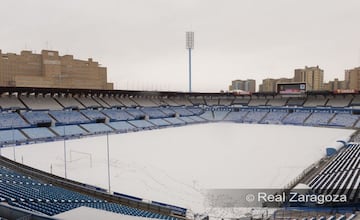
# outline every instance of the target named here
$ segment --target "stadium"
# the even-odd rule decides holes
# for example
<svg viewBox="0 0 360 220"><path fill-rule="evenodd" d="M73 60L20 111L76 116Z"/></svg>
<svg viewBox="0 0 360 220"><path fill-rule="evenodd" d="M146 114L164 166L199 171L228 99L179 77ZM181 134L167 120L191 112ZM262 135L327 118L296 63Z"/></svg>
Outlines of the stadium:
<svg viewBox="0 0 360 220"><path fill-rule="evenodd" d="M277 94L263 94L239 95L231 93L191 93L47 88L11 87L1 87L1 175L1 213L8 218L27 216L31 219L49 219L70 216L72 211L86 207L130 216L165 219L210 218L246 218L246 213L234 210L235 204L228 204L227 198L217 199L213 207L197 207L204 203L204 189L226 190L219 195L225 196L227 189L272 189L276 195L301 188L308 193L320 195L346 195L346 202L338 203L329 201L319 204L309 201L292 204L285 201L275 204L268 201L253 205L250 211L262 214L252 213L252 218L264 218L264 209L273 218L288 216L292 218L329 218L352 219L356 217L359 201L359 149L358 138L360 94L308 93L294 97ZM247 157L254 157L266 151L259 169L253 168L242 169L243 164L236 159L245 161ZM291 136L290 141L278 149L272 145L271 137L277 132ZM293 155L291 159L282 161L276 166L277 155ZM239 180L234 172L245 173L247 169L255 174L245 177L241 174ZM258 140L260 146L252 144L258 135L264 136L265 142ZM236 152L245 145L252 146L252 151ZM245 137L239 135L242 131L251 136L251 142L247 142ZM243 144L234 145L235 137L243 138ZM264 128L276 131L269 136L263 133ZM211 142L216 142L219 149L212 150ZM295 145L294 140L303 145L300 150ZM260 179L256 177L260 171L266 173ZM192 169L197 170L196 178L190 174ZM211 177L202 176L209 168ZM325 134L317 139L313 132ZM196 138L210 140L198 143ZM247 164L258 160L250 158ZM296 129L306 129L308 134ZM225 135L215 136L225 130ZM176 178L183 180L174 184ZM224 154L226 158L222 160L220 154ZM220 159L222 167L215 161ZM230 174L226 176L226 169L230 170ZM260 148L269 142L267 148ZM172 143L175 138L179 145ZM191 142L182 142L188 138ZM160 184L164 189L157 189ZM308 138L309 142L301 141ZM123 148L117 151L115 147Z"/></svg>

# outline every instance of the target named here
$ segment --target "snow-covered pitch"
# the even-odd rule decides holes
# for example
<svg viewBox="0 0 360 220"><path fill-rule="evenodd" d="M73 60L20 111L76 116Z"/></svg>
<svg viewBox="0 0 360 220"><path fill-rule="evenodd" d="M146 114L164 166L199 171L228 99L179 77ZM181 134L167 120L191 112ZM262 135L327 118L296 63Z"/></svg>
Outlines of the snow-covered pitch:
<svg viewBox="0 0 360 220"><path fill-rule="evenodd" d="M355 130L344 129L290 126L225 123L217 123L201 124L123 134L109 135L111 191L127 194L153 201L157 201L185 207L201 213L204 209L202 189L215 188L281 188L287 184L296 177L307 167L325 155L325 148L340 139L351 135ZM108 189L107 152L107 145L106 136L92 137L66 141L67 167L67 177L74 180ZM64 141L57 141L2 149L2 154L13 160L15 150L16 160L25 164L64 177Z"/></svg>

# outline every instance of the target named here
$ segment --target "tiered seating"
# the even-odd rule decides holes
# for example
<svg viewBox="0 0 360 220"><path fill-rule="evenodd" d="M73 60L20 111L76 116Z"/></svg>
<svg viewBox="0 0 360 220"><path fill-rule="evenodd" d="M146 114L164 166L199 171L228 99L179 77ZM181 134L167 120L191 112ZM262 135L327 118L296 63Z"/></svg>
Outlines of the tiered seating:
<svg viewBox="0 0 360 220"><path fill-rule="evenodd" d="M206 122L206 120L198 116L189 116L185 118L188 118L194 121L195 122ZM185 117L179 117L181 119Z"/></svg>
<svg viewBox="0 0 360 220"><path fill-rule="evenodd" d="M171 109L177 113L181 116L189 116L194 115L194 113L190 111L183 107L172 107Z"/></svg>
<svg viewBox="0 0 360 220"><path fill-rule="evenodd" d="M312 113L309 112L294 112L289 114L283 119L283 123L285 124L302 125L307 117Z"/></svg>
<svg viewBox="0 0 360 220"><path fill-rule="evenodd" d="M329 100L326 105L326 106L337 107L345 107L349 106L350 103L352 99L352 97L350 96L342 97L344 96L336 96L333 98L329 98Z"/></svg>
<svg viewBox="0 0 360 220"><path fill-rule="evenodd" d="M106 119L106 116L105 115L101 113L101 111L89 109L84 109L86 110L80 110L81 113L91 120Z"/></svg>
<svg viewBox="0 0 360 220"><path fill-rule="evenodd" d="M286 102L287 104L287 99L285 98L280 97L276 97L273 99L269 99L269 100L266 105L269 106L285 106Z"/></svg>
<svg viewBox="0 0 360 220"><path fill-rule="evenodd" d="M325 106L326 103L328 99L323 97L324 96L319 96L317 97L308 97L304 104L303 105L303 106L308 107L314 107L321 106Z"/></svg>
<svg viewBox="0 0 360 220"><path fill-rule="evenodd" d="M161 101L163 101L165 105L170 106L181 106L179 104L172 100L168 98L165 98Z"/></svg>
<svg viewBox="0 0 360 220"><path fill-rule="evenodd" d="M264 119L264 116L269 112L265 111L251 111L243 118L243 122L250 123L256 123L260 122L263 117Z"/></svg>
<svg viewBox="0 0 360 220"><path fill-rule="evenodd" d="M58 103L50 96L44 96L46 97L40 96L36 96L38 97L31 95L33 96L21 96L19 97L26 105L29 109L36 110L60 110L64 108Z"/></svg>
<svg viewBox="0 0 360 220"><path fill-rule="evenodd" d="M163 113L165 112L159 111L162 109L156 108L143 108L142 111L151 118L162 118L167 116L167 114Z"/></svg>
<svg viewBox="0 0 360 220"><path fill-rule="evenodd" d="M55 96L54 99L55 99L65 108L75 108L80 109L85 107L81 104L74 98L70 96Z"/></svg>
<svg viewBox="0 0 360 220"><path fill-rule="evenodd" d="M131 99L139 105L139 106L144 107L153 107L158 105L156 104L148 98L135 97Z"/></svg>
<svg viewBox="0 0 360 220"><path fill-rule="evenodd" d="M204 99L201 95L200 97L196 96L198 97L190 97L189 100L193 105L204 105L206 104Z"/></svg>
<svg viewBox="0 0 360 220"><path fill-rule="evenodd" d="M52 120L48 114L46 113L48 112L38 111L33 111L29 112L26 112L22 113L22 114L27 121L31 124L33 125L37 125L39 123L51 123L52 121Z"/></svg>
<svg viewBox="0 0 360 220"><path fill-rule="evenodd" d="M226 121L232 121L239 122L243 122L243 118L246 117L244 116L250 112L248 110L244 111L246 110L242 111L233 111L228 114L224 119Z"/></svg>
<svg viewBox="0 0 360 220"><path fill-rule="evenodd" d="M171 97L173 98L169 98L167 101L168 104L170 100L177 104L177 105L174 106L191 106L193 105L187 98L183 97Z"/></svg>
<svg viewBox="0 0 360 220"><path fill-rule="evenodd" d="M284 117L289 113L285 111L271 111L273 112L269 112L261 121L261 123L270 124L281 124Z"/></svg>
<svg viewBox="0 0 360 220"><path fill-rule="evenodd" d="M16 113L12 113L2 112L4 113L0 113L0 129L7 128L14 128L29 127L30 125L26 122L25 122L23 118L22 118Z"/></svg>
<svg viewBox="0 0 360 220"><path fill-rule="evenodd" d="M89 96L81 96L76 98L81 104L87 108L94 108L103 107L91 97Z"/></svg>
<svg viewBox="0 0 360 220"><path fill-rule="evenodd" d="M360 96L359 95L355 95L353 99L350 104L350 106L360 106Z"/></svg>
<svg viewBox="0 0 360 220"><path fill-rule="evenodd" d="M188 108L186 109L194 114L199 115L203 113L205 111L203 109L196 107L186 107Z"/></svg>
<svg viewBox="0 0 360 220"><path fill-rule="evenodd" d="M26 141L27 139L20 131L16 129L11 129L13 130L0 130L0 145L8 143L12 143L17 142Z"/></svg>
<svg viewBox="0 0 360 220"><path fill-rule="evenodd" d="M81 128L77 125L69 125L65 126L59 126L51 127L50 129L59 136L72 136L85 135L89 133L87 132Z"/></svg>
<svg viewBox="0 0 360 220"><path fill-rule="evenodd" d="M337 113L334 118L330 121L329 125L339 126L346 127L352 127L356 122L359 118L359 116L358 115L354 115L347 113Z"/></svg>
<svg viewBox="0 0 360 220"><path fill-rule="evenodd" d="M20 101L16 96L11 96L5 95L7 96L1 96L0 99L0 108L3 109L24 109L26 108Z"/></svg>
<svg viewBox="0 0 360 220"><path fill-rule="evenodd" d="M134 116L135 119L141 119L145 117L145 113L140 110L140 109L133 108L130 108L126 109L126 112L133 116Z"/></svg>
<svg viewBox="0 0 360 220"><path fill-rule="evenodd" d="M245 106L249 106L248 105L250 101L250 97L246 96L242 97L236 97L233 101L233 105Z"/></svg>
<svg viewBox="0 0 360 220"><path fill-rule="evenodd" d="M93 134L104 133L108 132L112 132L114 130L110 128L110 127L103 123L91 123L87 124L81 124L80 126L84 129Z"/></svg>
<svg viewBox="0 0 360 220"><path fill-rule="evenodd" d="M160 127L164 126L167 126L172 125L170 123L162 119L158 119L160 118L156 119L151 119L148 121L155 125Z"/></svg>
<svg viewBox="0 0 360 220"><path fill-rule="evenodd" d="M230 111L228 110L221 110L219 111L214 111L214 120L216 121L220 121L224 120L224 119Z"/></svg>
<svg viewBox="0 0 360 220"><path fill-rule="evenodd" d="M170 108L161 108L160 110L168 117L173 117L174 116L176 112Z"/></svg>
<svg viewBox="0 0 360 220"><path fill-rule="evenodd" d="M327 125L329 121L334 115L334 113L318 112L313 112L310 117L306 120L304 124L307 125Z"/></svg>
<svg viewBox="0 0 360 220"><path fill-rule="evenodd" d="M105 96L101 98L108 106L113 107L123 107L124 105L115 98L117 97L112 96L108 97L110 96Z"/></svg>
<svg viewBox="0 0 360 220"><path fill-rule="evenodd" d="M116 100L119 100L124 106L129 107L138 107L138 104L133 101L133 100L128 97L120 97Z"/></svg>
<svg viewBox="0 0 360 220"><path fill-rule="evenodd" d="M213 121L214 119L214 112L212 111L206 111L201 115L199 116L207 120L208 121Z"/></svg>
<svg viewBox="0 0 360 220"><path fill-rule="evenodd" d="M34 140L36 139L40 139L53 138L57 136L48 129L48 128L43 127L39 127L37 128L29 128L21 129L29 138Z"/></svg>
<svg viewBox="0 0 360 220"><path fill-rule="evenodd" d="M1 201L7 202L9 205L34 212L39 212L49 216L53 216L76 208L81 206L85 206L98 209L126 215L136 216L148 218L154 218L171 220L175 220L175 218L138 209L122 205L111 203L72 191L71 191L45 183L36 180L28 176L25 176L15 172L7 168L0 166L0 197Z"/></svg>
<svg viewBox="0 0 360 220"><path fill-rule="evenodd" d="M221 97L219 101L219 105L226 106L230 106L232 103L234 99L235 98L229 97Z"/></svg>
<svg viewBox="0 0 360 220"><path fill-rule="evenodd" d="M166 118L163 120L165 120L170 123L174 125L185 125L186 123L178 118Z"/></svg>
<svg viewBox="0 0 360 220"><path fill-rule="evenodd" d="M264 106L266 105L268 100L264 98L252 98L248 104L248 106Z"/></svg>
<svg viewBox="0 0 360 220"><path fill-rule="evenodd" d="M103 107L107 108L111 106L109 105L105 102L99 97L95 96L92 97L92 98Z"/></svg>
<svg viewBox="0 0 360 220"><path fill-rule="evenodd" d="M126 110L120 109L106 109L102 110L102 113L109 117L112 121L113 120L119 121L132 120L136 118L125 111Z"/></svg>
<svg viewBox="0 0 360 220"><path fill-rule="evenodd" d="M343 195L343 194L347 196L348 201L353 201L359 197L358 192L360 181L360 148L359 144L348 144L347 148L332 159L319 173L309 182L309 186L317 193L322 194Z"/></svg>
<svg viewBox="0 0 360 220"><path fill-rule="evenodd" d="M305 99L303 98L296 98L293 97L289 98L286 104L288 106L303 106L303 105L305 101Z"/></svg>
<svg viewBox="0 0 360 220"><path fill-rule="evenodd" d="M196 121L190 117L180 117L178 118L188 124L195 123Z"/></svg>
<svg viewBox="0 0 360 220"><path fill-rule="evenodd" d="M206 105L209 106L215 106L219 105L219 99L217 98L212 98L214 97L210 98L205 98Z"/></svg>
<svg viewBox="0 0 360 220"><path fill-rule="evenodd" d="M121 132L127 132L132 131L136 129L135 126L132 125L127 122L123 121L118 121L120 122L111 122L107 124L115 130Z"/></svg>
<svg viewBox="0 0 360 220"><path fill-rule="evenodd" d="M131 120L133 121L128 121L129 123L138 128L144 129L147 128L151 128L155 126L149 122L145 120Z"/></svg>
<svg viewBox="0 0 360 220"><path fill-rule="evenodd" d="M72 124L87 123L91 121L77 111L49 111L49 114L59 122L59 123L64 124Z"/></svg>

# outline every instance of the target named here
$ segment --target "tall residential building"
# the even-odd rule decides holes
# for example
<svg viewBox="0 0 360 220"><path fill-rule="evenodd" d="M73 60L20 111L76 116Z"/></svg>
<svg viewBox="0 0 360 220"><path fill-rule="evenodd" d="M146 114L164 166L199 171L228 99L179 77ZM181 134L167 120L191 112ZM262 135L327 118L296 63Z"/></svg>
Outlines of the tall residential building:
<svg viewBox="0 0 360 220"><path fill-rule="evenodd" d="M72 88L97 89L113 89L113 84L107 82L107 71L106 67L101 67L98 62L94 62L90 57L88 60L80 60L74 59L72 55L59 56L58 51L41 50L41 54L35 54L30 51L22 51L19 55L12 53L3 54L0 49L0 86L34 87Z"/></svg>
<svg viewBox="0 0 360 220"><path fill-rule="evenodd" d="M289 83L293 81L293 79L291 78L281 78L277 79L267 78L262 81L262 83L259 87L259 92L277 92L277 84L280 83Z"/></svg>
<svg viewBox="0 0 360 220"><path fill-rule="evenodd" d="M248 79L246 80L235 80L231 82L233 83L229 86L229 90L231 91L236 90L241 90L253 93L256 91L256 81L253 79Z"/></svg>
<svg viewBox="0 0 360 220"><path fill-rule="evenodd" d="M348 89L360 90L360 67L357 67L352 69L346 70L345 71L345 81Z"/></svg>
<svg viewBox="0 0 360 220"><path fill-rule="evenodd" d="M323 90L323 86L324 72L323 70L318 67L320 66L312 67L308 67L306 65L304 69L295 69L294 78L294 82L300 82L298 83L305 82L306 84L306 86L307 90L314 91Z"/></svg>
<svg viewBox="0 0 360 220"><path fill-rule="evenodd" d="M325 90L332 91L339 90L343 90L347 89L346 81L341 81L337 78L336 78L332 81L327 82L329 83L324 83L323 85L323 89Z"/></svg>

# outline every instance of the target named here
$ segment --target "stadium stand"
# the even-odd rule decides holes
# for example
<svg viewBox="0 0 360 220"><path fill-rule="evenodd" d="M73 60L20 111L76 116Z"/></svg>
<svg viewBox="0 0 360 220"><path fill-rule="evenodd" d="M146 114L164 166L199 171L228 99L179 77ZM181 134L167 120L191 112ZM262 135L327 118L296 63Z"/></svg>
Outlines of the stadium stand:
<svg viewBox="0 0 360 220"><path fill-rule="evenodd" d="M49 111L49 113L58 123L63 124L73 124L88 123L91 121L88 119L78 111Z"/></svg>
<svg viewBox="0 0 360 220"><path fill-rule="evenodd" d="M155 126L146 120L131 120L133 121L128 121L130 124L140 129L152 128L155 127Z"/></svg>
<svg viewBox="0 0 360 220"><path fill-rule="evenodd" d="M249 96L245 96L241 97L237 96L233 101L233 103L232 104L236 106L248 106L249 102L250 102L250 98Z"/></svg>
<svg viewBox="0 0 360 220"><path fill-rule="evenodd" d="M100 97L97 96L93 96L92 98L103 107L105 108L109 108L110 106L105 102L103 100L100 95Z"/></svg>
<svg viewBox="0 0 360 220"><path fill-rule="evenodd" d="M220 97L219 100L219 105L222 106L228 106L232 105L232 103L234 99L235 98L231 97L223 96L225 97Z"/></svg>
<svg viewBox="0 0 360 220"><path fill-rule="evenodd" d="M351 95L341 96L343 95L337 95L333 97L329 97L329 99L326 105L326 106L333 107L345 107L349 106L353 98Z"/></svg>
<svg viewBox="0 0 360 220"><path fill-rule="evenodd" d="M160 214L123 205L112 203L73 191L61 188L35 179L29 176L23 175L3 166L0 166L0 198L2 202L6 202L11 206L43 214L49 216L53 216L76 208L81 206L85 206L121 214L125 215L145 217L146 218L152 218L174 220L177 218Z"/></svg>
<svg viewBox="0 0 360 220"><path fill-rule="evenodd" d="M88 118L93 121L100 120L104 120L105 122L106 117L105 115L101 113L102 112L94 109L82 109L84 110L80 110L80 114L81 113Z"/></svg>
<svg viewBox="0 0 360 220"><path fill-rule="evenodd" d="M22 132L27 135L30 139L34 140L38 139L42 139L53 138L57 136L47 128L41 127L37 127L39 128L27 128L21 129Z"/></svg>
<svg viewBox="0 0 360 220"><path fill-rule="evenodd" d="M92 134L96 134L103 133L111 132L114 130L105 124L103 123L90 123L88 124L80 124L80 128L81 127L85 130Z"/></svg>
<svg viewBox="0 0 360 220"><path fill-rule="evenodd" d="M178 116L189 116L194 115L194 113L190 111L186 108L182 107L172 107L171 110L172 110L178 114L180 115Z"/></svg>
<svg viewBox="0 0 360 220"><path fill-rule="evenodd" d="M171 117L175 116L176 112L170 108L162 108L160 109L166 116L167 117Z"/></svg>
<svg viewBox="0 0 360 220"><path fill-rule="evenodd" d="M263 97L259 97L255 98L252 98L248 104L248 106L265 106L267 104L268 100Z"/></svg>
<svg viewBox="0 0 360 220"><path fill-rule="evenodd" d="M269 124L282 124L282 120L288 115L288 112L286 111L276 110L278 111L273 111L268 113L260 122L260 123Z"/></svg>
<svg viewBox="0 0 360 220"><path fill-rule="evenodd" d="M123 121L118 121L120 122L109 122L108 125L118 132L122 133L126 133L127 132L136 130L136 127L132 125L127 122Z"/></svg>
<svg viewBox="0 0 360 220"><path fill-rule="evenodd" d="M311 113L310 112L306 112L296 111L295 112L288 114L283 120L283 124L303 125L304 121L309 117Z"/></svg>
<svg viewBox="0 0 360 220"><path fill-rule="evenodd" d="M192 106L193 104L185 97L172 97L168 99L170 100L177 104L177 105L174 106Z"/></svg>
<svg viewBox="0 0 360 220"><path fill-rule="evenodd" d="M13 130L0 130L0 145L1 145L18 142L26 141L27 139L20 131L16 129L11 129Z"/></svg>
<svg viewBox="0 0 360 220"><path fill-rule="evenodd" d="M121 97L118 97L118 99L124 106L129 107L138 107L138 104L128 97L126 96L127 97L123 96L119 96Z"/></svg>
<svg viewBox="0 0 360 220"><path fill-rule="evenodd" d="M101 99L110 107L124 107L124 105L120 102L117 100L115 96L103 96Z"/></svg>
<svg viewBox="0 0 360 220"><path fill-rule="evenodd" d="M207 106L215 106L219 105L219 98L215 97L205 97L205 102Z"/></svg>
<svg viewBox="0 0 360 220"><path fill-rule="evenodd" d="M104 107L102 106L97 102L92 98L94 97L88 96L79 96L74 98L78 100L77 101L87 108L95 108Z"/></svg>
<svg viewBox="0 0 360 220"><path fill-rule="evenodd" d="M80 109L84 108L85 107L76 100L76 99L69 95L61 95L59 96L55 96L54 99L63 106L63 108Z"/></svg>
<svg viewBox="0 0 360 220"><path fill-rule="evenodd" d="M308 97L303 105L305 107L321 107L325 106L328 100L328 98L325 98L325 97L321 95L316 95L318 96L314 96Z"/></svg>
<svg viewBox="0 0 360 220"><path fill-rule="evenodd" d="M163 98L162 102L163 102L165 106L179 106L179 104L178 104L169 98L165 97L166 98Z"/></svg>
<svg viewBox="0 0 360 220"><path fill-rule="evenodd" d="M294 97L290 97L287 102L286 105L289 106L303 106L304 102L305 102L305 99L304 98Z"/></svg>
<svg viewBox="0 0 360 220"><path fill-rule="evenodd" d="M50 127L50 128L53 132L59 136L74 136L85 135L89 133L87 132L77 125L67 125L65 126L60 126Z"/></svg>
<svg viewBox="0 0 360 220"><path fill-rule="evenodd" d="M360 106L360 96L359 95L355 95L350 104L350 106L357 107L355 106Z"/></svg>
<svg viewBox="0 0 360 220"><path fill-rule="evenodd" d="M194 97L189 97L189 101L194 105L204 105L206 104L203 96L196 96Z"/></svg>
<svg viewBox="0 0 360 220"><path fill-rule="evenodd" d="M268 111L251 111L243 118L243 122L248 123L259 123L268 113Z"/></svg>
<svg viewBox="0 0 360 220"><path fill-rule="evenodd" d="M187 124L195 123L196 121L193 119L189 117L179 117L179 119L183 121Z"/></svg>
<svg viewBox="0 0 360 220"><path fill-rule="evenodd" d="M269 106L285 106L287 102L287 98L284 98L276 96L272 99L270 98L266 105Z"/></svg>
<svg viewBox="0 0 360 220"><path fill-rule="evenodd" d="M173 125L185 125L186 123L178 118L164 118L164 120L165 120Z"/></svg>
<svg viewBox="0 0 360 220"><path fill-rule="evenodd" d="M31 95L27 96L20 96L19 99L26 105L28 109L37 110L62 110L63 108L60 104L55 101L52 97L48 95L46 96L40 96Z"/></svg>
<svg viewBox="0 0 360 220"><path fill-rule="evenodd" d="M144 119L146 114L142 111L140 109L134 108L127 108L125 111L131 115L136 119Z"/></svg>
<svg viewBox="0 0 360 220"><path fill-rule="evenodd" d="M342 151L332 158L332 160L309 182L309 186L313 189L315 193L318 193L326 195L330 194L333 195L346 195L348 200L349 201L353 201L358 200L360 180L360 145L357 143L349 143L346 147L346 149Z"/></svg>
<svg viewBox="0 0 360 220"><path fill-rule="evenodd" d="M16 128L28 127L30 126L19 114L10 112L1 112L0 115L0 129L2 129L9 128L7 129Z"/></svg>
<svg viewBox="0 0 360 220"><path fill-rule="evenodd" d="M111 121L117 121L134 120L135 118L135 117L131 115L123 109L105 109L101 112L111 119Z"/></svg>
<svg viewBox="0 0 360 220"><path fill-rule="evenodd" d="M243 110L239 111L238 108L236 111L232 111L223 119L226 121L243 122L243 118L250 112L247 110Z"/></svg>
<svg viewBox="0 0 360 220"><path fill-rule="evenodd" d="M198 116L188 116L190 117L186 117L194 121L195 122L206 122L206 120ZM179 117L180 119L185 117Z"/></svg>
<svg viewBox="0 0 360 220"><path fill-rule="evenodd" d="M201 117L206 120L211 121L215 120L214 119L214 111L213 111L209 110L211 111L206 111L199 117Z"/></svg>
<svg viewBox="0 0 360 220"><path fill-rule="evenodd" d="M161 108L157 108L151 107L153 108L146 107L148 108L143 108L142 111L143 112L148 116L150 117L148 118L162 118L167 116L167 114L165 114L165 113L161 111Z"/></svg>
<svg viewBox="0 0 360 220"><path fill-rule="evenodd" d="M335 126L348 127L353 127L356 122L358 121L359 117L358 115L354 115L347 113L337 113L333 119L329 122L329 125Z"/></svg>
<svg viewBox="0 0 360 220"><path fill-rule="evenodd" d="M156 126L160 127L167 126L171 125L172 124L162 119L156 118L158 119L151 119L148 121Z"/></svg>
<svg viewBox="0 0 360 220"><path fill-rule="evenodd" d="M323 125L324 126L328 125L329 121L334 117L334 113L324 112L315 112L310 115L310 117L303 123L306 125L310 125L315 126L315 125L319 126Z"/></svg>
<svg viewBox="0 0 360 220"><path fill-rule="evenodd" d="M138 106L145 107L152 107L157 106L157 104L153 102L150 98L144 97L133 97L132 100L136 103L137 103Z"/></svg>
<svg viewBox="0 0 360 220"><path fill-rule="evenodd" d="M0 96L0 108L4 110L13 109L26 109L26 108L18 98L18 97L11 95L2 95L4 96Z"/></svg>
<svg viewBox="0 0 360 220"><path fill-rule="evenodd" d="M44 111L29 111L27 112L23 112L22 114L25 119L32 125L37 125L43 123L48 123L50 126L52 122L52 120L48 114Z"/></svg>

